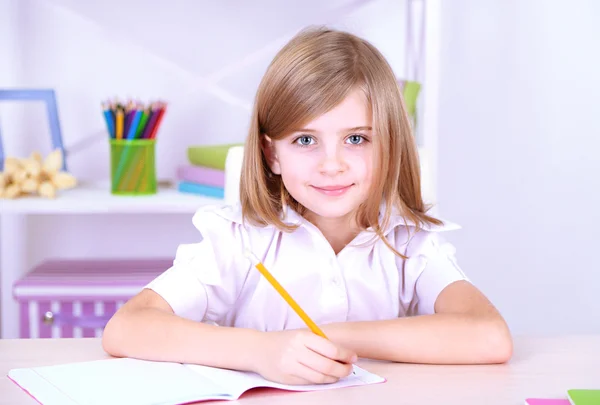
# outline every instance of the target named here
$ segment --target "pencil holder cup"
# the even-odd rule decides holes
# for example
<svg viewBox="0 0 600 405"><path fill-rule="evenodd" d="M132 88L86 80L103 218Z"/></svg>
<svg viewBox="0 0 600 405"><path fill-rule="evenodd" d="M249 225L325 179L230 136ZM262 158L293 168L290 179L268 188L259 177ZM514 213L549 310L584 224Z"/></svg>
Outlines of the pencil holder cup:
<svg viewBox="0 0 600 405"><path fill-rule="evenodd" d="M156 194L157 190L157 186L155 160L155 139L122 140L110 139L110 146L111 172L111 193L117 195L147 195Z"/></svg>

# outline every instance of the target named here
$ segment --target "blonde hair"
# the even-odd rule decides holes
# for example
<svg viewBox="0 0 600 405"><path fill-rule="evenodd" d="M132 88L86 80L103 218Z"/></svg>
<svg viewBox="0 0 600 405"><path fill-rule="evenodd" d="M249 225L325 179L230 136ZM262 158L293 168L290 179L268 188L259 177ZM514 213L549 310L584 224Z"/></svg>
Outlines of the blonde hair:
<svg viewBox="0 0 600 405"><path fill-rule="evenodd" d="M359 207L356 218L361 229L371 228L396 254L401 255L387 242L382 230L386 228L394 207L398 209L404 219L413 222L419 230L426 224L442 224L439 220L428 215L421 194L418 152L398 83L391 68L381 53L370 43L349 33L325 28L311 28L300 32L278 52L268 68L257 90L245 149L240 188L240 194L243 217L252 224L265 226L271 224L284 231L293 231L297 226L284 223L282 219L283 207L287 205L301 214L307 210L288 193L280 176L272 174L262 149L262 138L266 135L275 140L285 137L291 129L300 127L335 107L354 89L362 89L371 107L377 166L369 198ZM380 222L379 216L382 200L386 209Z"/></svg>

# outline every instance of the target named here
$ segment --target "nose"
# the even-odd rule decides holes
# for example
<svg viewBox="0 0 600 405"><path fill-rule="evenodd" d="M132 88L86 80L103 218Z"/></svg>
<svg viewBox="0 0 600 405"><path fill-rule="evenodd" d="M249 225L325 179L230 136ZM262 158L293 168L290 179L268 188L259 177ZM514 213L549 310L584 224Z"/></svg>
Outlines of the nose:
<svg viewBox="0 0 600 405"><path fill-rule="evenodd" d="M336 145L332 145L324 148L319 167L320 172L325 175L332 176L336 175L343 172L347 170L347 165L344 158L342 148Z"/></svg>

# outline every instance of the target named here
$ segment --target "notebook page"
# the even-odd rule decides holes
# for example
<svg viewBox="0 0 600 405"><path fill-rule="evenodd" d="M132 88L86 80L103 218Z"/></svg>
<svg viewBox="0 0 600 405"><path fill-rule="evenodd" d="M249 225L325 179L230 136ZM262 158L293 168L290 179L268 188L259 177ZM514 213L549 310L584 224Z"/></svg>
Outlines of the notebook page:
<svg viewBox="0 0 600 405"><path fill-rule="evenodd" d="M35 400L41 404L78 405L67 396L66 396L56 387L40 377L33 369L22 368L18 369L10 370L8 374L9 379L13 380L17 385L31 395Z"/></svg>
<svg viewBox="0 0 600 405"><path fill-rule="evenodd" d="M53 385L76 404L83 405L98 405L102 404L121 405L175 405L205 399L229 399L230 397L223 388L195 373L191 373L187 367L177 363L154 362L127 358L121 358L34 368L20 370L32 370L41 378ZM46 396L44 392L35 392L36 387L15 381L36 398ZM12 370L14 376L18 379L19 370ZM52 402L44 402L42 405L56 405ZM55 404L64 405L64 402Z"/></svg>
<svg viewBox="0 0 600 405"><path fill-rule="evenodd" d="M385 382L384 378L369 372L357 366L354 366L354 374L342 379L335 383L328 384L306 385L287 385L269 381L255 373L223 369L197 365L185 364L189 369L205 377L225 386L228 392L236 399L240 397L244 392L252 388L261 387L269 387L293 391L315 391L371 384Z"/></svg>

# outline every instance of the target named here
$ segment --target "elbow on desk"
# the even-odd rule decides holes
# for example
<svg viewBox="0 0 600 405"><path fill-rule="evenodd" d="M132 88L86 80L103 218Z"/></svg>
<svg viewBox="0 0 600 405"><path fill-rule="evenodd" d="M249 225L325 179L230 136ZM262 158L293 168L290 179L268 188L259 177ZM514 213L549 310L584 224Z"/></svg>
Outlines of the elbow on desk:
<svg viewBox="0 0 600 405"><path fill-rule="evenodd" d="M481 350L480 354L482 363L497 364L507 363L512 358L513 352L513 340L510 331L504 322L495 321L489 323L483 328L483 332L481 338Z"/></svg>
<svg viewBox="0 0 600 405"><path fill-rule="evenodd" d="M122 328L120 327L121 321L119 318L118 314L115 314L109 321L105 327L102 336L102 347L105 352L112 356L117 357L125 357L122 340L120 338L123 334Z"/></svg>

